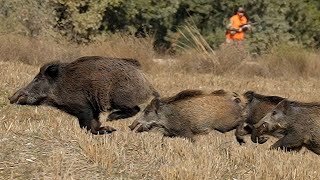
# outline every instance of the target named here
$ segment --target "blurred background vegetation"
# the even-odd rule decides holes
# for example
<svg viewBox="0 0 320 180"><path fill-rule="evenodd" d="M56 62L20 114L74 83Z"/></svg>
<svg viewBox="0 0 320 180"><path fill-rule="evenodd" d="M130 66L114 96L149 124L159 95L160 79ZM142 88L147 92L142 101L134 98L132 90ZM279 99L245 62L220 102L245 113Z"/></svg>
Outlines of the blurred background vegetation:
<svg viewBox="0 0 320 180"><path fill-rule="evenodd" d="M213 50L217 48L225 41L225 24L239 6L244 7L250 23L255 23L253 30L247 33L247 39L251 52L261 54L277 44L292 42L307 48L320 48L320 0L314 0L218 0L137 0L133 1L125 0L23 0L0 0L0 18L1 22L0 29L0 34L17 34L34 37L51 37L57 41L65 40L82 44L106 39L113 34L122 33L139 37L152 36L154 40L154 48L160 51L167 50L174 52L182 45L192 46L185 34L190 30L193 26Z"/></svg>

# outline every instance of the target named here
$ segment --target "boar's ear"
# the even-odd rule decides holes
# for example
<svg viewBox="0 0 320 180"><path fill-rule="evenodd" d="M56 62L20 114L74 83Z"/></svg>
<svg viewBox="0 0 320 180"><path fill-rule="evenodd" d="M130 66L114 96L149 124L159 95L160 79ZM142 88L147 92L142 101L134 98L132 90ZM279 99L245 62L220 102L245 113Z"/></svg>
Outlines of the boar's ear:
<svg viewBox="0 0 320 180"><path fill-rule="evenodd" d="M44 69L44 75L49 77L53 78L53 79L57 77L59 73L59 64L48 64Z"/></svg>
<svg viewBox="0 0 320 180"><path fill-rule="evenodd" d="M253 100L255 92L253 91L248 91L244 93L244 97L249 101L247 102L251 102Z"/></svg>

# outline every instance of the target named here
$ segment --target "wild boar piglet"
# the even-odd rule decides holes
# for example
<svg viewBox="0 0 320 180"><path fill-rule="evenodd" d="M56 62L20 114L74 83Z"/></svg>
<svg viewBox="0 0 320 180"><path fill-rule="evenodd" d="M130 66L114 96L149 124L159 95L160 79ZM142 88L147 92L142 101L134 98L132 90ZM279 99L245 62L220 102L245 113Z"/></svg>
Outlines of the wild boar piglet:
<svg viewBox="0 0 320 180"><path fill-rule="evenodd" d="M199 90L185 90L173 96L165 98L154 98L151 102L130 126L129 126L131 130L137 129L138 132L148 131L156 127L166 136L173 137L178 136L188 138L193 140L194 135L207 133L214 130L224 133L235 129L241 121L241 112L242 108L238 102L238 98L236 94L227 92L223 90L215 91L211 93L206 93Z"/></svg>
<svg viewBox="0 0 320 180"><path fill-rule="evenodd" d="M300 102L292 101L286 99L282 101L270 112L254 126L254 130L252 134L252 140L255 141L256 137L264 134L268 134L277 137L281 137L278 141L271 146L271 149L284 149L290 151L299 151L303 146L317 154L320 154L320 103L304 103Z"/></svg>

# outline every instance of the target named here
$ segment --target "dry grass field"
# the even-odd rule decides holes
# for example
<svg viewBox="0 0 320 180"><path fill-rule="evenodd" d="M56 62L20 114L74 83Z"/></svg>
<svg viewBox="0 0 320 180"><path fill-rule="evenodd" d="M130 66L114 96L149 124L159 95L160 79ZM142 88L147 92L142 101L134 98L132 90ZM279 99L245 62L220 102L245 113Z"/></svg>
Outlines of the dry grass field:
<svg viewBox="0 0 320 180"><path fill-rule="evenodd" d="M156 63L151 60L155 55L148 40L135 40L127 37L115 38L106 43L77 47L70 45L61 45L40 40L23 39L18 37L0 37L0 86L0 179L239 179L320 179L320 164L319 157L313 153L304 149L298 153L288 153L267 149L277 139L273 139L262 145L253 144L249 138L246 139L247 143L241 146L236 142L233 131L225 134L214 132L207 135L197 136L195 144L181 138L163 138L161 134L156 132L138 134L130 131L128 126L135 118L111 122L103 121L103 123L114 127L118 130L110 135L94 136L79 129L77 119L50 107L34 107L11 105L7 98L19 88L29 82L37 74L42 63L55 59L69 60L84 55L103 55L123 57L132 57L141 60L149 78L163 96L169 96L185 89L201 89L207 91L219 89L225 89L242 93L248 90L253 90L263 94L282 96L301 101L320 101L320 81L319 76L320 54L296 51L266 56L253 62L245 59L239 61L239 57L235 54L228 56L227 51L213 54L215 58L207 59L209 54L194 53L181 55L175 62ZM220 61L220 67L216 66L216 61Z"/></svg>

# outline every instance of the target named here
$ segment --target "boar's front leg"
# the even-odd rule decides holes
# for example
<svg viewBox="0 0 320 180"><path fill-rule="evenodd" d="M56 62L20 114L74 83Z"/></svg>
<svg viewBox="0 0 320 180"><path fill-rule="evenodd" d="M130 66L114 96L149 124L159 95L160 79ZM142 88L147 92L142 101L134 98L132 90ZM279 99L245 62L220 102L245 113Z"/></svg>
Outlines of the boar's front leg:
<svg viewBox="0 0 320 180"><path fill-rule="evenodd" d="M269 138L267 137L262 136L256 137L256 130L254 133L253 132L254 128L253 126L247 123L243 122L238 125L236 129L235 134L237 142L241 145L245 143L244 138L245 135L252 134L252 133L255 134L252 136L255 136L254 139L258 138L256 142L254 143L259 142L257 143L262 144L266 142Z"/></svg>
<svg viewBox="0 0 320 180"><path fill-rule="evenodd" d="M115 120L128 118L133 116L137 114L140 110L139 106L134 106L136 107L130 108L127 107L121 108L120 109L116 111L111 113L108 117L109 122L110 121Z"/></svg>
<svg viewBox="0 0 320 180"><path fill-rule="evenodd" d="M289 151L299 151L303 146L303 138L297 135L292 133L293 134L288 134L280 139L269 148L272 149L279 149Z"/></svg>
<svg viewBox="0 0 320 180"><path fill-rule="evenodd" d="M264 136L261 136L269 131L268 130L268 129L266 124L262 124L260 127L256 128L252 127L251 130L251 138L252 142L262 144L266 142L269 138Z"/></svg>
<svg viewBox="0 0 320 180"><path fill-rule="evenodd" d="M82 113L77 113L78 120L79 122L80 128L86 128L88 130L92 129L91 128L91 120L94 119L93 114L91 110L87 110L89 111L80 112Z"/></svg>
<svg viewBox="0 0 320 180"><path fill-rule="evenodd" d="M112 127L108 126L101 127L101 122L97 119L92 119L91 122L91 133L96 135L100 135L108 133L112 133L112 132L117 130Z"/></svg>
<svg viewBox="0 0 320 180"><path fill-rule="evenodd" d="M93 114L92 111L86 111L88 112L79 113L78 116L79 124L81 128L85 128L93 134L98 135L98 134L100 135L108 133L113 133L111 132L115 131L117 130L113 128L108 126L104 127L101 127L101 122L97 119L95 119Z"/></svg>

